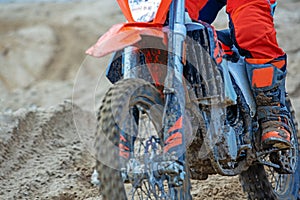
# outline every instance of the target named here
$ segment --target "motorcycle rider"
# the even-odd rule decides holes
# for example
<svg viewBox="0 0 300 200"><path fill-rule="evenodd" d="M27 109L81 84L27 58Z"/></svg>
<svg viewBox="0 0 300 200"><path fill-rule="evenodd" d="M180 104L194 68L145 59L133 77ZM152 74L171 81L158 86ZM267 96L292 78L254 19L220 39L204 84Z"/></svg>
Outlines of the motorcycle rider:
<svg viewBox="0 0 300 200"><path fill-rule="evenodd" d="M254 96L256 101L259 124L262 129L262 135L261 140L263 148L275 147L281 149L285 149L291 147L290 139L292 134L291 121L291 114L287 108L285 100L287 94L285 87L287 57L285 53L278 45L276 37L276 33L273 21L273 15L276 4L276 0L226 0L191 0L187 0L186 7L191 18L195 20L201 20L208 23L212 23L220 10L226 5L226 11L229 16L230 21L229 26L234 44L239 50L240 54L245 57L248 76Z"/></svg>

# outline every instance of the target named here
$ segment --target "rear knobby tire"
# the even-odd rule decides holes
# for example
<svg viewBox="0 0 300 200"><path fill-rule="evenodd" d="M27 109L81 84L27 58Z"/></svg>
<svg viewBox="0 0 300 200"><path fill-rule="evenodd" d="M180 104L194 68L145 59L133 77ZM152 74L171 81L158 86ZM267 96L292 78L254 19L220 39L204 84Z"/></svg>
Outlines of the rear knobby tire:
<svg viewBox="0 0 300 200"><path fill-rule="evenodd" d="M272 185L267 174L266 167L260 164L253 165L246 171L240 174L240 180L244 190L248 195L248 199L256 199L261 200L259 199L278 200L295 200L300 199L299 193L300 191L300 165L299 152L298 155L298 165L294 174L277 174L282 176L282 180L287 182L283 183L283 188L277 190ZM296 134L294 139L295 143L299 143L300 136L298 129L298 125L295 119L295 114L289 99L287 99L287 107L291 110L293 122L294 124L294 128L297 134ZM295 145L299 148L297 144Z"/></svg>

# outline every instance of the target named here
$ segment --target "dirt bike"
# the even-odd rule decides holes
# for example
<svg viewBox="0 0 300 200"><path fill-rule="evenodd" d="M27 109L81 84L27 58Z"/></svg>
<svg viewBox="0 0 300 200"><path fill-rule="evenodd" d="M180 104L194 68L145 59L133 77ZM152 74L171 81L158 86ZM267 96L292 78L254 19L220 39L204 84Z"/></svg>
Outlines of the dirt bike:
<svg viewBox="0 0 300 200"><path fill-rule="evenodd" d="M219 44L226 32L216 32L213 27L204 22L191 20L185 9L185 0L118 0L119 5L128 22L115 25L99 39L97 43L86 52L92 56L100 57L113 53L106 75L113 85L105 94L97 116L97 130L95 138L96 166L101 184L101 192L103 199L192 199L191 191L191 179L204 180L211 174L220 174L226 176L239 175L242 186L249 199L297 199L299 192L299 139L298 128L290 100L287 97L287 104L292 114L294 134L291 140L292 148L285 150L279 150L275 148L263 149L260 144L261 132L257 119L256 106L249 84L243 59L236 50L235 57L223 54Z"/></svg>

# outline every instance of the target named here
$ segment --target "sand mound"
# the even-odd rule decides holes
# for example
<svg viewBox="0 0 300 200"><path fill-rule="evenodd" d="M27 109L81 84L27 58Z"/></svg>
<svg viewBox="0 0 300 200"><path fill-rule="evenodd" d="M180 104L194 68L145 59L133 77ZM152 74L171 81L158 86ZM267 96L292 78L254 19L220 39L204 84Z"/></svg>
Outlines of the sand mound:
<svg viewBox="0 0 300 200"><path fill-rule="evenodd" d="M0 165L1 169L0 176L1 183L0 188L0 199L32 199L38 197L42 199L81 199L95 196L96 188L91 186L90 181L90 176L92 172L93 159L91 155L85 148L78 135L73 119L73 112L79 112L86 120L86 127L89 127L88 119L93 117L91 113L85 113L77 107L72 107L71 102L66 102L59 105L46 109L31 109L29 110L21 109L10 114L0 115L1 122L0 147Z"/></svg>

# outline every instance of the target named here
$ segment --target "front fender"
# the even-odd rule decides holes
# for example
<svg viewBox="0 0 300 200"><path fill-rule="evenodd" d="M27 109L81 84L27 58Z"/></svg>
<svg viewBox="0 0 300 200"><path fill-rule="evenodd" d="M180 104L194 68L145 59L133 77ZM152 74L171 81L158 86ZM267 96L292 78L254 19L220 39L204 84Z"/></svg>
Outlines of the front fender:
<svg viewBox="0 0 300 200"><path fill-rule="evenodd" d="M165 41L167 36L163 30L163 26L160 24L154 24L144 23L138 22L140 23L125 23L117 24L111 27L105 34L101 36L95 44L87 50L86 49L86 54L90 55L94 57L102 57L111 53L125 48L125 47L137 44L142 38L141 35L153 36L161 38Z"/></svg>

